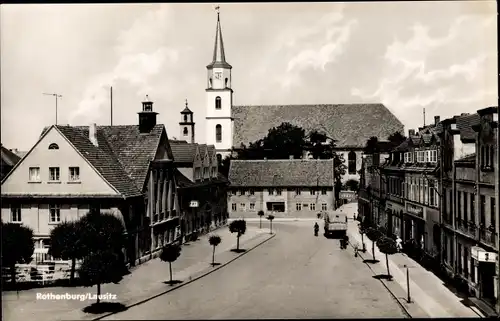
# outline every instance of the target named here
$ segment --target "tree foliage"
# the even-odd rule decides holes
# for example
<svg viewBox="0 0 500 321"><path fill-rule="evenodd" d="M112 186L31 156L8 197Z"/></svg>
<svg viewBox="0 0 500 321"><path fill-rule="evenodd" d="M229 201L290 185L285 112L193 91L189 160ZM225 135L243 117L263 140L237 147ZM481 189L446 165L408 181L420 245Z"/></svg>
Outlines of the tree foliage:
<svg viewBox="0 0 500 321"><path fill-rule="evenodd" d="M228 177L231 159L232 159L230 155L226 156L223 160L222 158L218 159L218 170L223 176L227 178Z"/></svg>
<svg viewBox="0 0 500 321"><path fill-rule="evenodd" d="M359 181L354 179L349 179L345 184L345 185L349 190L357 192L359 191Z"/></svg>
<svg viewBox="0 0 500 321"><path fill-rule="evenodd" d="M12 223L5 223L7 224L1 223L2 239L2 252L1 256L2 260L2 266L9 267L11 274L11 280L14 284L16 280L16 271L15 264L26 264L31 262L34 251L34 247L33 230L20 224Z"/></svg>
<svg viewBox="0 0 500 321"><path fill-rule="evenodd" d="M122 251L125 245L124 228L120 219L112 214L102 213L97 210L92 210L85 216L81 218L79 222L81 231L81 241L83 254L83 262L78 271L80 279L85 286L90 286L97 285L98 296L100 294L101 284L110 283L118 283L127 271L124 260L124 256ZM97 303L100 303L98 298Z"/></svg>
<svg viewBox="0 0 500 321"><path fill-rule="evenodd" d="M50 238L51 246L49 250L49 255L51 255L55 258L59 258L65 260L71 260L71 274L70 279L73 284L74 279L76 260L78 259L82 259L84 255L84 247L82 243L82 224L78 221L72 221L70 222L63 222L57 225L50 233Z"/></svg>
<svg viewBox="0 0 500 321"><path fill-rule="evenodd" d="M401 132L397 131L390 135L389 135L388 139L391 144L391 148L395 148L405 141L407 139Z"/></svg>
<svg viewBox="0 0 500 321"><path fill-rule="evenodd" d="M229 226L229 229L231 233L237 233L237 247L236 249L238 252L239 248L239 240L242 235L245 234L246 230L246 221L244 220L235 220L231 222Z"/></svg>
<svg viewBox="0 0 500 321"><path fill-rule="evenodd" d="M376 153L379 151L379 147L378 144L379 142L377 137L373 136L368 139L368 140L365 147L365 153L369 154Z"/></svg>

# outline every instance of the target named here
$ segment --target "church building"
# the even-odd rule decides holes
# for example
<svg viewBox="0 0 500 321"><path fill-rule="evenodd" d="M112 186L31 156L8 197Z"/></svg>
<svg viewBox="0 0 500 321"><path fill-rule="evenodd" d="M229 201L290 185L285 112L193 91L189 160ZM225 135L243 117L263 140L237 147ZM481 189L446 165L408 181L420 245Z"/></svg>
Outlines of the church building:
<svg viewBox="0 0 500 321"><path fill-rule="evenodd" d="M361 167L361 154L368 139L373 136L377 137L381 142L387 140L390 135L398 131L403 133L405 126L382 104L329 104L307 105L252 105L237 106L233 105L232 72L232 67L226 60L219 13L218 13L214 48L212 61L207 67L206 110L206 144L215 145L218 159L237 152L241 147L262 138L267 135L268 130L285 122L301 127L307 131L317 130L326 134L328 138L336 141L337 152L343 155L346 162L347 169L342 181L350 179L359 179L358 171ZM190 136L189 127L186 127L186 135Z"/></svg>

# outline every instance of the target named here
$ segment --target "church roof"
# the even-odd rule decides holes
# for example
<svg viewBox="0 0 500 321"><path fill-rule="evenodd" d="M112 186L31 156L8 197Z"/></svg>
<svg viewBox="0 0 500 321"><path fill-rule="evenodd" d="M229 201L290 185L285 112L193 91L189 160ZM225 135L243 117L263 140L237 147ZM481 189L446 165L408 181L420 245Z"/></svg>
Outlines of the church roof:
<svg viewBox="0 0 500 321"><path fill-rule="evenodd" d="M325 131L328 136L336 140L338 147L354 147L363 148L370 137L375 136L381 140L385 140L396 131L403 132L405 126L382 104L322 104L320 105L271 105L249 106L232 106L232 113L234 124L233 147L238 148L242 143L246 145L264 137L272 127L276 127L285 121L301 127L308 132L313 129Z"/></svg>
<svg viewBox="0 0 500 321"><path fill-rule="evenodd" d="M292 160L232 160L230 164L229 177L230 185L236 187L242 186L253 187L330 187L334 185L334 172L333 159L327 160L311 160L296 159Z"/></svg>
<svg viewBox="0 0 500 321"><path fill-rule="evenodd" d="M206 67L209 68L227 68L231 69L232 67L231 65L226 62L225 55L223 40L221 27L220 22L220 17L218 12L217 17L216 34L214 47L213 58L212 62Z"/></svg>

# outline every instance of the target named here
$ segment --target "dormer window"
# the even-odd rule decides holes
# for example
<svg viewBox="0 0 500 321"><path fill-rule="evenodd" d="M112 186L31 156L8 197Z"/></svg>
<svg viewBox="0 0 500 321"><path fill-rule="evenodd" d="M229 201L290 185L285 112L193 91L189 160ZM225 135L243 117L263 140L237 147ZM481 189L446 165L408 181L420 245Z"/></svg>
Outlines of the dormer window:
<svg viewBox="0 0 500 321"><path fill-rule="evenodd" d="M59 146L55 143L53 143L49 145L48 149L51 150L58 150L59 148Z"/></svg>

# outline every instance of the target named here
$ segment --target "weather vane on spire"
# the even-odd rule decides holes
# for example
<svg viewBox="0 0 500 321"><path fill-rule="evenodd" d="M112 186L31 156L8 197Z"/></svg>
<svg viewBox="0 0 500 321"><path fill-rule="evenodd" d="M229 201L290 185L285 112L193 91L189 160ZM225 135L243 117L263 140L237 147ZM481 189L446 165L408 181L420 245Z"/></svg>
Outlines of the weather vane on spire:
<svg viewBox="0 0 500 321"><path fill-rule="evenodd" d="M216 11L218 15L220 11L220 6L218 5L215 6L215 11Z"/></svg>
<svg viewBox="0 0 500 321"><path fill-rule="evenodd" d="M188 101L189 100L185 99L185 104L187 108L188 105Z"/></svg>

